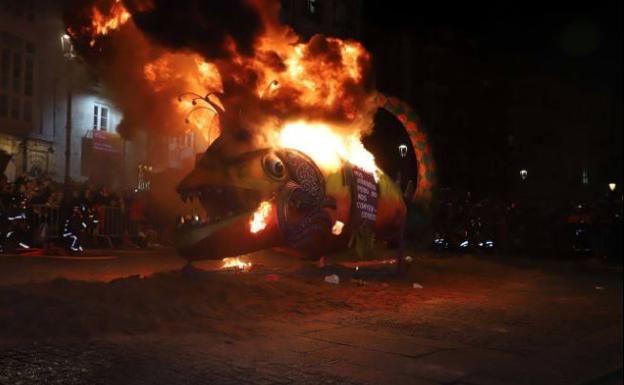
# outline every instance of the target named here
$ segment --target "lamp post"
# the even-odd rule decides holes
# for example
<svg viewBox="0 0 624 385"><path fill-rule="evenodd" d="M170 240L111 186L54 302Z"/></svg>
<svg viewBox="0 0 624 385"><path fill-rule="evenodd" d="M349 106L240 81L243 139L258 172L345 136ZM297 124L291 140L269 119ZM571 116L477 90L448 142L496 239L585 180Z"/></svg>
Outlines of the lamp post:
<svg viewBox="0 0 624 385"><path fill-rule="evenodd" d="M66 60L67 84L67 98L66 121L66 132L65 155L65 159L64 182L66 187L69 186L71 178L70 176L71 172L71 145L72 123L72 65L71 63L75 55L72 43L71 38L68 34L63 34L61 37L61 46L63 54Z"/></svg>
<svg viewBox="0 0 624 385"><path fill-rule="evenodd" d="M522 169L521 171L520 169L520 176L522 181L525 181L527 179L528 175L528 171L526 169Z"/></svg>
<svg viewBox="0 0 624 385"><path fill-rule="evenodd" d="M406 144L400 144L398 147L401 158L405 158L407 155L408 148Z"/></svg>

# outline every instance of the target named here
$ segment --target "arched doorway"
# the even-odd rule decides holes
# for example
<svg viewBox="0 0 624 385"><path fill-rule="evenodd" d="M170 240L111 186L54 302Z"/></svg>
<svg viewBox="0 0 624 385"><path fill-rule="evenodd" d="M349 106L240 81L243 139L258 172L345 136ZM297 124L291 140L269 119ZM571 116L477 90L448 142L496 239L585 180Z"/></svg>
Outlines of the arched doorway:
<svg viewBox="0 0 624 385"><path fill-rule="evenodd" d="M375 126L373 132L368 137L364 138L364 144L376 157L378 164L394 179L398 179L400 173L400 180L401 188L405 191L410 180L413 184L413 191L409 192L409 200L416 204L427 204L431 200L435 184L435 164L433 160L431 147L427 136L417 115L408 104L394 97L389 97L382 94L377 94L376 99L379 108L375 117ZM403 144L408 146L405 157L401 157L398 147Z"/></svg>

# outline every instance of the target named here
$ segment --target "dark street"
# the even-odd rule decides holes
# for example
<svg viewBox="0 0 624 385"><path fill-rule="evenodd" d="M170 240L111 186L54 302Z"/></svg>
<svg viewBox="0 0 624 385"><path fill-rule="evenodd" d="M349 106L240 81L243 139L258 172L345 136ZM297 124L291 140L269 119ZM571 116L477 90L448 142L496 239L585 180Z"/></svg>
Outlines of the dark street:
<svg viewBox="0 0 624 385"><path fill-rule="evenodd" d="M44 264L49 274L80 279L90 264L88 282L61 279L37 284L11 283L0 287L1 384L436 384L615 384L622 379L622 268L611 267L594 260L561 261L490 256L416 254L406 277L394 278L389 270L359 270L360 278L350 278L356 271L337 266L327 266L324 271L308 263L286 264L283 259L266 255L248 259L263 266L244 272L214 271L188 276L180 273L181 260L161 253L128 252L107 260L39 260L2 256L2 274L25 277ZM342 280L337 286L323 282L323 276L336 271ZM100 274L111 283L95 282ZM216 261L203 267L218 269Z"/></svg>

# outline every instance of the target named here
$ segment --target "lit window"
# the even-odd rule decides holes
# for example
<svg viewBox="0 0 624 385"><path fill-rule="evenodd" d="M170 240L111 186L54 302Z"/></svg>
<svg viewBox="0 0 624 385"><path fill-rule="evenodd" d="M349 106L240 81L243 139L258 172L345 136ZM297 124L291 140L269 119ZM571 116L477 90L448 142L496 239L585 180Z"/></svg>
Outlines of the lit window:
<svg viewBox="0 0 624 385"><path fill-rule="evenodd" d="M588 170L585 168L583 168L582 171L582 184L587 185L589 184L589 179Z"/></svg>
<svg viewBox="0 0 624 385"><path fill-rule="evenodd" d="M97 130L98 126L99 116L99 109L98 105L94 105L93 125L92 128L93 130Z"/></svg>
<svg viewBox="0 0 624 385"><path fill-rule="evenodd" d="M93 120L93 124L92 129L95 130L107 131L108 129L109 112L109 108L101 105L95 104L94 107Z"/></svg>
<svg viewBox="0 0 624 385"><path fill-rule="evenodd" d="M107 131L108 125L108 108L102 106L101 111L100 126L100 130L105 131Z"/></svg>

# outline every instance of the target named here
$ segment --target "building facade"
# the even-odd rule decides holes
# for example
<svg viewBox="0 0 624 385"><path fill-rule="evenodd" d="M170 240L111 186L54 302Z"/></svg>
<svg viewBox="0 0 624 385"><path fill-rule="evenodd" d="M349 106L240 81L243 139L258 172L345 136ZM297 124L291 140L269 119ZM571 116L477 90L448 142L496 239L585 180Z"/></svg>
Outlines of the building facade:
<svg viewBox="0 0 624 385"><path fill-rule="evenodd" d="M96 73L78 57L68 54L67 40L63 42L64 28L59 5L52 2L1 0L0 5L0 156L0 167L9 180L23 174L37 175L46 174L59 181L65 179L66 156L69 151L69 175L72 180L92 180L96 182L130 185L134 184L138 167L146 158L144 140L140 137L132 141L125 141L117 132L117 127L123 118L122 113L106 95L106 89L99 81ZM67 123L71 126L70 141L67 141Z"/></svg>

